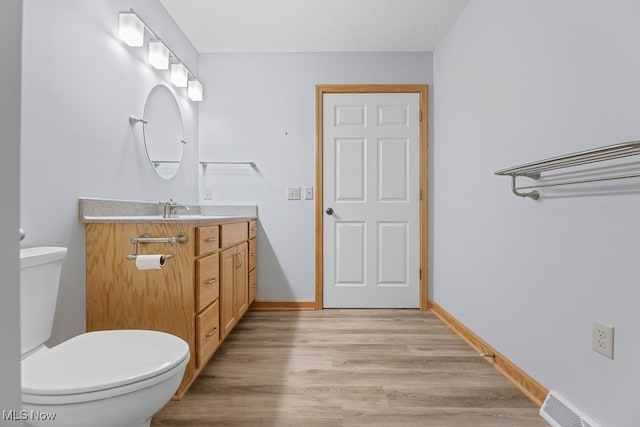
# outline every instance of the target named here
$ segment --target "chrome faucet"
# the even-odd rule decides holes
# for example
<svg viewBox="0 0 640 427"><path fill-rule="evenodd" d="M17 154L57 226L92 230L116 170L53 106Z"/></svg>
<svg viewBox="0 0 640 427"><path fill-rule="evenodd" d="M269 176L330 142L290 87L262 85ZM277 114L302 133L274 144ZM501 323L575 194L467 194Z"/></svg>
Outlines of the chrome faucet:
<svg viewBox="0 0 640 427"><path fill-rule="evenodd" d="M159 204L163 206L163 218L175 218L179 215L176 213L177 209L181 209L190 210L189 206L179 204L172 199L168 202L159 202Z"/></svg>

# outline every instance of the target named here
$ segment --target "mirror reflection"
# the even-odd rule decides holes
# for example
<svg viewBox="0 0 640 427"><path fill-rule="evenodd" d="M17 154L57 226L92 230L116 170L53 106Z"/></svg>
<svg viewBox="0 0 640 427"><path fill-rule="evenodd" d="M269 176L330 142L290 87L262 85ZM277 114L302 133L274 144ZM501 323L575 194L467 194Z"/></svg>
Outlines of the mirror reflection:
<svg viewBox="0 0 640 427"><path fill-rule="evenodd" d="M180 109L174 95L169 88L163 85L157 85L150 91L145 104L144 112L143 133L147 154L153 168L159 176L165 179L169 179L175 176L181 164L184 144L183 125Z"/></svg>

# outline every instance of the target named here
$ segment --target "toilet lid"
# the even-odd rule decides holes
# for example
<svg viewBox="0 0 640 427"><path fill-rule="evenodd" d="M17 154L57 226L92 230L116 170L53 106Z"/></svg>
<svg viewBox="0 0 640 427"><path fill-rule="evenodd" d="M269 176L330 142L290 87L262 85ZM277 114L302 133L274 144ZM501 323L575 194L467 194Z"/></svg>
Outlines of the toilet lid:
<svg viewBox="0 0 640 427"><path fill-rule="evenodd" d="M139 330L111 330L91 332L79 335L50 349L35 354L21 362L22 392L36 395L59 395L84 393L122 386L157 376L179 365L189 354L189 347L185 341L173 335L157 331Z"/></svg>

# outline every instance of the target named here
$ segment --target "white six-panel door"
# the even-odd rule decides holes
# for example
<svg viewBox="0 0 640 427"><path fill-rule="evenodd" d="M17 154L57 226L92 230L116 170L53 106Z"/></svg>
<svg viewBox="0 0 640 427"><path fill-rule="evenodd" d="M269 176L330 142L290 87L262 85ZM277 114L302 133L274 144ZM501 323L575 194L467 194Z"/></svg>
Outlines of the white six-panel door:
<svg viewBox="0 0 640 427"><path fill-rule="evenodd" d="M418 308L420 291L419 269L420 243L419 221L420 217L420 188L419 93L356 93L350 94L323 94L323 205L325 212L323 219L324 272L323 303L325 308Z"/></svg>

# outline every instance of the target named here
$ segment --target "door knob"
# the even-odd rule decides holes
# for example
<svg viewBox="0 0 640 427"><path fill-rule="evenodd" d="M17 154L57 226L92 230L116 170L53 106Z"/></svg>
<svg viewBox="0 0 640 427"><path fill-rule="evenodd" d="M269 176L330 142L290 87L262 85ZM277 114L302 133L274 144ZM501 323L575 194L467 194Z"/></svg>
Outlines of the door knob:
<svg viewBox="0 0 640 427"><path fill-rule="evenodd" d="M334 211L331 207L330 207L326 209L326 212L328 215L332 215Z"/></svg>

